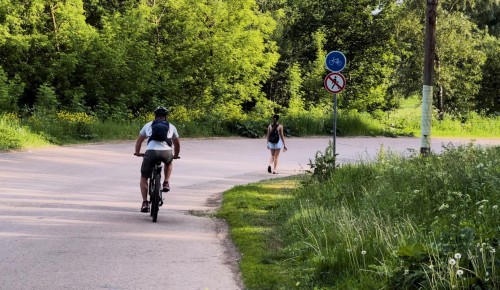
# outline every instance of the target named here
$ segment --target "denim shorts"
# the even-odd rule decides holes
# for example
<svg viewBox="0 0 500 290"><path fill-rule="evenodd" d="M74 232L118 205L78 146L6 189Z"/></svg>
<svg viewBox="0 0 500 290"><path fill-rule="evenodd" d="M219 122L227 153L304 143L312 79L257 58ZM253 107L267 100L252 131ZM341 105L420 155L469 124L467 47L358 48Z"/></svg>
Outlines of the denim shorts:
<svg viewBox="0 0 500 290"><path fill-rule="evenodd" d="M267 146L268 146L269 149L281 149L283 147L283 143L281 139L281 137L278 142L279 143L274 143L268 142Z"/></svg>

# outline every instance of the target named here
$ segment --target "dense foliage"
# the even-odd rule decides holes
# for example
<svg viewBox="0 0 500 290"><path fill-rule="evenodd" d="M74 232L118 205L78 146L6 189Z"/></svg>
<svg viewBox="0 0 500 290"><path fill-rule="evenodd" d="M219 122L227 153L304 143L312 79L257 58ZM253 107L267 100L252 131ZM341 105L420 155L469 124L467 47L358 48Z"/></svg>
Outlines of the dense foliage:
<svg viewBox="0 0 500 290"><path fill-rule="evenodd" d="M124 118L134 116L159 104L167 104L188 119L211 115L227 119L239 119L246 116L268 116L273 112L297 114L312 110L331 111L331 96L323 87L325 54L330 50L342 50L349 60L346 69L347 87L340 97L340 108L371 112L396 108L400 99L420 93L421 89L425 8L425 1L363 0L118 0L0 0L0 112L33 114L36 110L83 112L103 118ZM435 104L443 117L446 112L463 118L470 111L496 115L500 110L499 64L500 4L498 0L439 0L438 12Z"/></svg>

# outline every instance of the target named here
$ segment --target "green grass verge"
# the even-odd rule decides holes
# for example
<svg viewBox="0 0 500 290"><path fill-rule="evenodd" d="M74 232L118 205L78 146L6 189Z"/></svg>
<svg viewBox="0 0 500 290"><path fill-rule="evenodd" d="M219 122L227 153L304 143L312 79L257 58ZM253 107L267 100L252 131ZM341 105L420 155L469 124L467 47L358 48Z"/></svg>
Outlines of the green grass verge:
<svg viewBox="0 0 500 290"><path fill-rule="evenodd" d="M230 224L230 236L237 246L242 256L240 264L244 284L246 289L286 289L290 282L288 275L278 263L275 253L281 248L280 238L274 232L278 221L274 216L275 209L282 204L284 200L290 199L292 190L297 187L297 178L272 180L243 186L237 186L224 193L223 208L217 213L217 217L225 219Z"/></svg>
<svg viewBox="0 0 500 290"><path fill-rule="evenodd" d="M483 148L471 145L445 148L444 153L427 157L417 155L407 158L381 151L376 162L344 165L332 171L326 167L312 175L263 182L246 186L238 186L224 194L219 217L226 219L230 227L231 236L242 254L241 269L246 289L500 289L500 226L500 147Z"/></svg>

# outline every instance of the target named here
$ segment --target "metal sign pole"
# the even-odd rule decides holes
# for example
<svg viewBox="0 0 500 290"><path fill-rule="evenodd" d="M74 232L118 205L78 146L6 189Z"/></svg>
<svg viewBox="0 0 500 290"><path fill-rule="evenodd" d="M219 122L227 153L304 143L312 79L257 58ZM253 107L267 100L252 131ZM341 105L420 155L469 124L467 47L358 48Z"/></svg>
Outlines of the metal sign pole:
<svg viewBox="0 0 500 290"><path fill-rule="evenodd" d="M332 151L333 157L333 168L335 168L336 162L336 137L337 119L337 94L333 93L334 99L334 107L333 126L333 138Z"/></svg>
<svg viewBox="0 0 500 290"><path fill-rule="evenodd" d="M333 111L333 140L332 147L333 169L336 165L336 142L337 120L337 94L345 88L346 82L346 78L340 73L345 67L347 60L345 56L342 52L338 51L332 51L326 56L325 61L325 67L332 72L324 78L324 86L326 90L332 93L334 98Z"/></svg>

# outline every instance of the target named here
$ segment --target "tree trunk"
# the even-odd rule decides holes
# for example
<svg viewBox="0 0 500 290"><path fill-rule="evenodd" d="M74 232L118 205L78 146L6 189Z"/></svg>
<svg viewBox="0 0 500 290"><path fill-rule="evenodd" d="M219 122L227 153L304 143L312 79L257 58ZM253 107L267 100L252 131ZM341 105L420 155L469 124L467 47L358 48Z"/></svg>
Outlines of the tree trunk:
<svg viewBox="0 0 500 290"><path fill-rule="evenodd" d="M50 4L50 10L53 26L55 38L55 43L56 49L59 53L60 50L58 40L58 31L56 19L55 15L57 7L57 4Z"/></svg>

